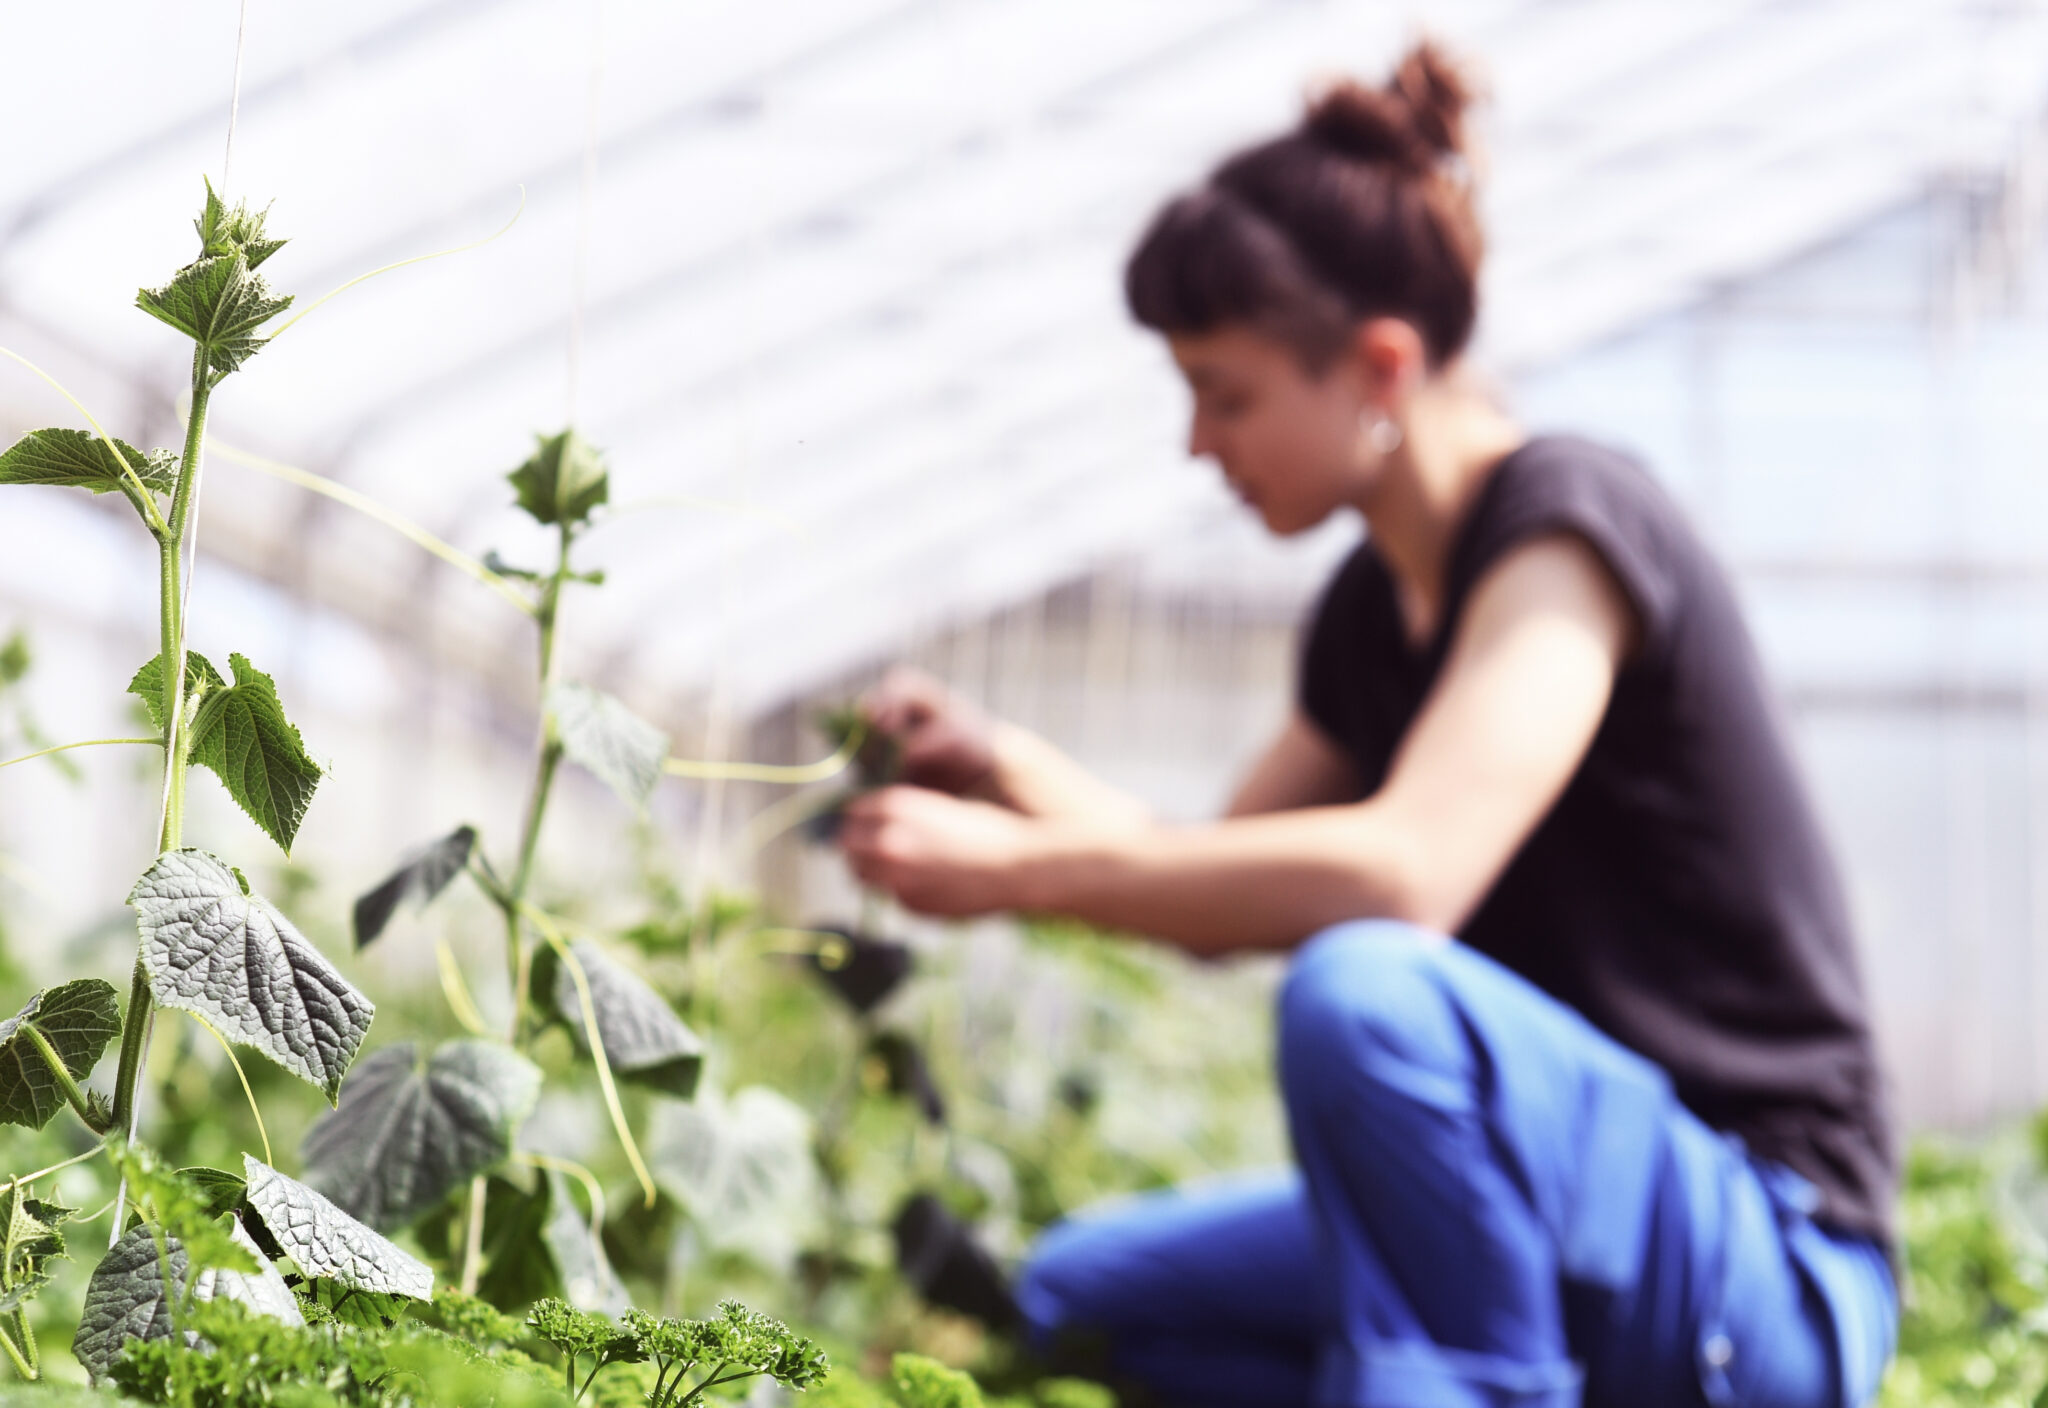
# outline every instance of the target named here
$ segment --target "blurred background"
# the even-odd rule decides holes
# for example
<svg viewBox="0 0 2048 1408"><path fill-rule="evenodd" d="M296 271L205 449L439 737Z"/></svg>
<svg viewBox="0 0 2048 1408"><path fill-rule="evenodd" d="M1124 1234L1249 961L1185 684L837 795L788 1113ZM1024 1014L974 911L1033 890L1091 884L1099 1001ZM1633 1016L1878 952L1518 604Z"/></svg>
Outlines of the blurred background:
<svg viewBox="0 0 2048 1408"><path fill-rule="evenodd" d="M1209 811L1287 708L1296 623L1358 525L1273 544L1183 447L1185 398L1161 347L1124 321L1118 272L1143 219L1226 150L1288 124L1316 74L1381 71L1424 20L1489 75L1489 277L1477 360L1532 428L1577 430L1636 450L1675 491L1733 570L1846 870L1889 1062L1911 1127L1975 1130L2048 1098L2048 53L2048 5L2035 0L1583 0L1030 0L361 0L343 7L250 0L227 194L263 204L288 244L264 272L303 301L371 268L510 230L484 247L388 273L327 304L223 388L211 429L224 445L331 476L472 553L538 566L546 546L515 513L501 475L570 421L611 457L614 513L583 554L608 580L571 598L563 631L568 673L619 694L693 758L804 762L830 750L813 721L897 658L918 661L1182 818ZM315 755L332 764L294 853L290 892L334 924L406 847L472 819L508 847L535 746L531 625L379 524L217 453L208 465L193 605L195 649L245 652L272 675ZM238 37L235 4L8 7L0 97L0 333L137 445L176 444L186 355L131 299L190 257L202 172L221 184ZM131 731L122 685L155 646L154 554L122 502L19 489L0 501L0 638L22 630L34 664L0 701L4 750ZM0 910L31 973L87 951L126 971L124 893L150 854L150 758L107 748L0 773ZM632 911L652 855L691 888L752 891L786 924L845 916L857 901L831 856L758 824L786 788L669 780L642 824L579 773L550 829L550 875L597 913ZM0 439L78 417L40 381L0 363ZM253 851L254 831L208 780L195 784L199 843Z"/></svg>

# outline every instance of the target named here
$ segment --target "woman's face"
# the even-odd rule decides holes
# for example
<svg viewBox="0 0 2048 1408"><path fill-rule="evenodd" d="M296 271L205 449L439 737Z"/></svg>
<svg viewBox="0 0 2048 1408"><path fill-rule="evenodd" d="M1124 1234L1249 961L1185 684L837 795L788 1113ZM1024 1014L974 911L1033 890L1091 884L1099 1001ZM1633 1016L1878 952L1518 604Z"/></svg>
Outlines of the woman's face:
<svg viewBox="0 0 2048 1408"><path fill-rule="evenodd" d="M1169 338L1172 353L1193 393L1188 453L1215 460L1232 488L1277 536L1297 534L1318 525L1343 505L1359 503L1377 477L1377 466L1360 463L1360 416L1365 407L1357 376L1341 355L1322 373L1309 372L1293 350L1270 336L1239 326Z"/></svg>

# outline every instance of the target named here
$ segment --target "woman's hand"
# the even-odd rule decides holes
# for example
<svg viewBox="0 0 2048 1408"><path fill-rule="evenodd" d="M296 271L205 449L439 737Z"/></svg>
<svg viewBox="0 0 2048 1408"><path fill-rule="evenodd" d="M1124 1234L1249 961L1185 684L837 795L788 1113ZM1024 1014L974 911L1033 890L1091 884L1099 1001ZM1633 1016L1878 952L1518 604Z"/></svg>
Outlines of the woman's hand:
<svg viewBox="0 0 2048 1408"><path fill-rule="evenodd" d="M909 909L925 914L962 917L1022 906L1021 869L1033 852L1032 841L1039 824L994 804L959 799L920 787L892 786L863 795L847 805L838 841L853 870L864 883L886 891Z"/></svg>
<svg viewBox="0 0 2048 1408"><path fill-rule="evenodd" d="M859 705L871 728L896 740L901 750L902 780L915 786L958 796L993 796L997 765L992 722L980 709L923 671L900 666L891 669L879 685L864 695Z"/></svg>

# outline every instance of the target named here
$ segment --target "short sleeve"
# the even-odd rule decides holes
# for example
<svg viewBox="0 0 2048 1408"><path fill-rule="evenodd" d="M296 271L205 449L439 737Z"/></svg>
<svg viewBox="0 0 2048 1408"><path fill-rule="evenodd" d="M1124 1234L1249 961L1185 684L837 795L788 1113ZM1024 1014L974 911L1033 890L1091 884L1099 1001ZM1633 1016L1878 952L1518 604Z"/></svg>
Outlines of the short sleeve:
<svg viewBox="0 0 2048 1408"><path fill-rule="evenodd" d="M1675 537L1684 531L1678 508L1643 468L1624 454L1581 440L1559 437L1532 441L1500 465L1475 506L1453 565L1454 590L1462 597L1496 561L1521 543L1552 533L1569 532L1583 539L1599 554L1629 600L1641 631L1640 660L1667 656L1684 597L1680 574L1686 557Z"/></svg>

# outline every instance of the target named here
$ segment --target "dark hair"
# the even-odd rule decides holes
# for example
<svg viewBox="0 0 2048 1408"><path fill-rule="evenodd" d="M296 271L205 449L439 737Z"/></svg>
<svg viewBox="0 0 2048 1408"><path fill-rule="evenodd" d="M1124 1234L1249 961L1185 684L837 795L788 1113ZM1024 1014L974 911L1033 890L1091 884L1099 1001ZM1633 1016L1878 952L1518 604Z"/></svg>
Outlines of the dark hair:
<svg viewBox="0 0 2048 1408"><path fill-rule="evenodd" d="M1484 249L1465 144L1464 116L1477 91L1443 51L1427 40L1411 49L1382 88L1342 80L1313 97L1295 130L1229 157L1199 189L1170 201L1156 216L1129 260L1125 276L1126 301L1138 323L1164 334L1201 334L1235 323L1258 327L1292 346L1312 370L1327 365L1362 318L1389 315L1408 320L1419 330L1433 366L1453 359L1470 339L1477 312L1477 273Z"/></svg>

